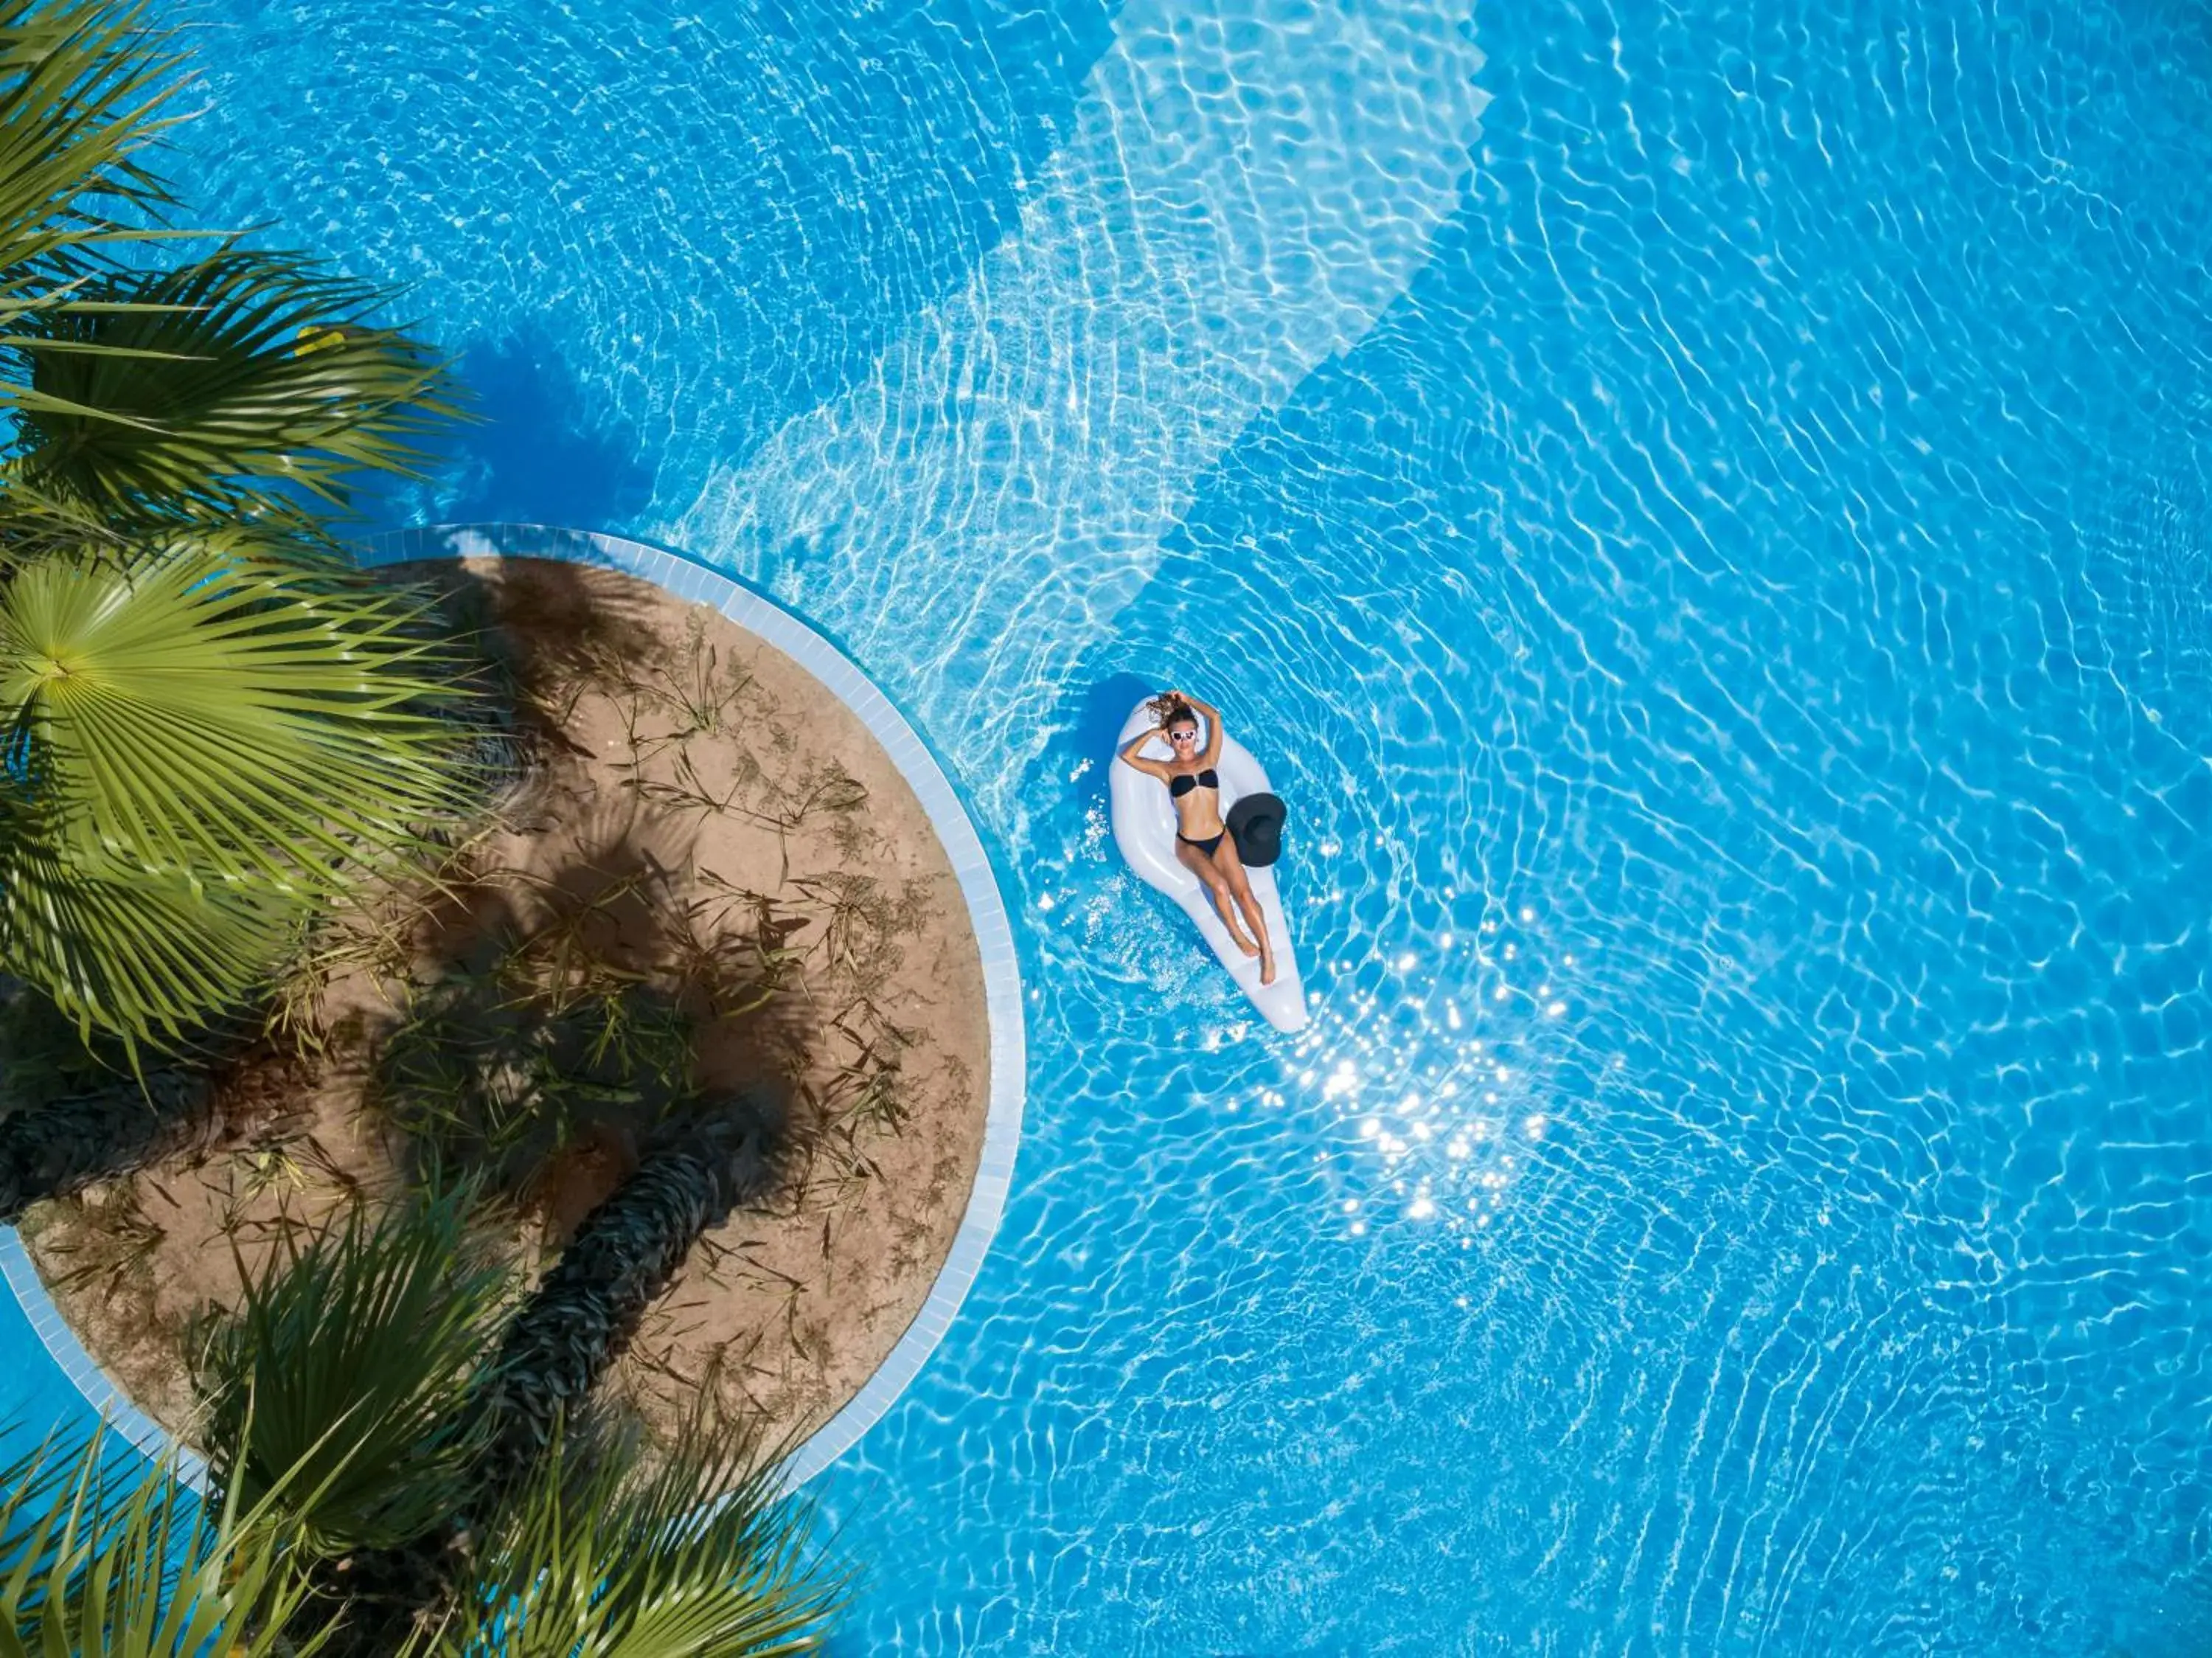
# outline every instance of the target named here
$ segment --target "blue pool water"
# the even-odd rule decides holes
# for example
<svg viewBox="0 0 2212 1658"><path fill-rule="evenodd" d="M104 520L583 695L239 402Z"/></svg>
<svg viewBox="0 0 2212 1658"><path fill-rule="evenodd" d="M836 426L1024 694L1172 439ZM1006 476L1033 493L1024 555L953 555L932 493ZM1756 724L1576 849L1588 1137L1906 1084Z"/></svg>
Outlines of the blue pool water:
<svg viewBox="0 0 2212 1658"><path fill-rule="evenodd" d="M660 0L363 0L344 6L179 0L207 73L184 170L227 221L271 219L362 274L415 283L410 308L462 360L489 417L381 516L554 520L669 541L770 588L843 640L922 725L975 803L1021 932L1031 1023L1028 1134L1000 1244L937 1358L822 1490L872 1575L846 1648L854 1654L2199 1653L2212 1643L2212 21L2184 0L1684 0L1669 7L1306 0L673 7ZM1110 850L1101 753L1138 687L1173 680L1220 701L1295 807L1287 883L1316 1019L1297 1039L1259 1028ZM11 1386L51 1412L55 1384L28 1356Z"/></svg>

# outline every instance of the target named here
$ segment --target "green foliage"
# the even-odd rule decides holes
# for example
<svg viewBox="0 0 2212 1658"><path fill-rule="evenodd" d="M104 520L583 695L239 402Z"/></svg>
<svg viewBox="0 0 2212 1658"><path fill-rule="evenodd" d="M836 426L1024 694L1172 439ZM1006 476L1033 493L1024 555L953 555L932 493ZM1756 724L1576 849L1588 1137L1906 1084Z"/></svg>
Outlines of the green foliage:
<svg viewBox="0 0 2212 1658"><path fill-rule="evenodd" d="M360 1209L303 1249L288 1242L259 1274L247 1274L240 1312L214 1326L201 1351L197 1380L211 1408L208 1439L214 1463L234 1496L276 1503L307 1553L329 1558L366 1549L397 1549L438 1531L468 1506L485 1436L473 1399L476 1372L493 1344L511 1286L511 1272L471 1237L472 1194L466 1191L404 1201L373 1222Z"/></svg>
<svg viewBox="0 0 2212 1658"><path fill-rule="evenodd" d="M0 1658L259 1658L277 1653L306 1658L325 1644L328 1626L297 1626L308 1590L271 1505L243 1506L234 1496L213 1505L180 1489L167 1464L143 1466L135 1474L116 1474L97 1441L73 1453L50 1445L0 1465Z"/></svg>
<svg viewBox="0 0 2212 1658"><path fill-rule="evenodd" d="M21 573L0 599L0 706L15 734L17 759L48 814L71 819L78 843L131 869L177 871L208 885L262 878L281 891L330 891L360 853L408 845L422 820L465 806L469 797L455 757L459 662L420 626L424 603L401 591L289 568L240 538L207 535L170 541L128 571L100 561L48 559Z"/></svg>
<svg viewBox="0 0 2212 1658"><path fill-rule="evenodd" d="M140 1044L179 1045L208 1016L248 997L357 865L406 842L419 822L460 802L455 659L429 642L418 603L342 576L325 510L344 509L362 472L407 472L418 434L451 413L443 369L422 346L373 321L390 296L295 258L169 226L176 199L151 170L182 68L166 36L143 29L142 0L0 0L0 960L46 991L81 1027L119 1033L135 1065Z"/></svg>
<svg viewBox="0 0 2212 1658"><path fill-rule="evenodd" d="M509 1280L470 1235L476 1211L467 1193L403 1204L374 1222L359 1214L252 1279L241 1313L216 1327L200 1373L212 1401L210 1437L228 1501L259 1503L286 1527L301 1557L346 1566L316 1573L323 1592L355 1600L361 1628L378 1651L416 1608L416 1658L603 1655L607 1658L794 1654L817 1650L846 1585L810 1543L812 1510L780 1493L774 1462L738 1425L695 1418L669 1448L647 1448L634 1432L560 1433L515 1476L487 1484L491 1412L478 1388L509 1362L490 1358ZM400 1573L399 1601L383 1605L369 1585ZM440 1546L471 1516L469 1556Z"/></svg>
<svg viewBox="0 0 2212 1658"><path fill-rule="evenodd" d="M573 1437L556 1448L493 1526L478 1557L476 1584L456 1600L450 1620L416 1644L412 1658L769 1658L819 1651L849 1588L810 1541L816 1515L807 1502L780 1494L776 1468L741 1428L696 1417L672 1448L641 1456L635 1442L588 1444Z"/></svg>
<svg viewBox="0 0 2212 1658"><path fill-rule="evenodd" d="M0 320L11 329L25 319L83 312L88 303L72 283L92 273L111 271L124 244L155 239L172 198L144 165L144 154L167 124L160 109L176 88L177 58L167 52L166 38L143 29L143 0L0 0Z"/></svg>
<svg viewBox="0 0 2212 1658"><path fill-rule="evenodd" d="M329 537L313 507L343 509L362 472L409 472L418 435L454 413L444 366L414 340L372 321L391 296L294 256L246 249L233 240L167 226L176 200L148 165L173 117L163 112L182 79L166 37L143 29L142 0L0 0L0 410L8 436L0 445L0 558L18 559L149 523L254 521L327 546ZM163 265L157 253L173 243L181 257Z"/></svg>
<svg viewBox="0 0 2212 1658"><path fill-rule="evenodd" d="M64 501L52 500L28 485L9 458L38 401L26 342L93 313L87 286L119 270L121 262L162 235L161 221L173 199L146 167L146 155L169 121L160 111L177 86L177 62L162 39L143 30L138 0L0 0L0 427L11 434L0 450L0 567L58 546L106 540L106 533Z"/></svg>
<svg viewBox="0 0 2212 1658"><path fill-rule="evenodd" d="M453 655L424 632L420 600L401 592L270 559L250 537L211 533L173 537L131 569L90 555L46 558L21 570L0 594L0 716L9 735L0 789L0 954L87 1029L100 1025L132 1042L173 1040L260 983L313 905L343 889L377 861L421 844L421 825L466 806L472 780L467 703Z"/></svg>
<svg viewBox="0 0 2212 1658"><path fill-rule="evenodd" d="M693 1422L666 1452L646 1449L635 1436L578 1435L491 1521L472 1559L404 1643L410 1658L773 1658L819 1651L848 1594L848 1581L812 1542L813 1508L779 1491L775 1470L741 1429ZM182 1490L167 1463L116 1470L98 1440L76 1449L50 1445L0 1464L0 1658L314 1658L344 1629L344 1609L316 1595L294 1516L328 1507L309 1487L317 1475L343 1482L368 1448L330 1457L319 1442L258 1501L245 1501L238 1484L206 1500Z"/></svg>
<svg viewBox="0 0 2212 1658"><path fill-rule="evenodd" d="M39 986L76 1021L88 1042L100 1029L120 1035L135 1061L141 1043L181 1047L198 1024L245 998L284 953L300 920L297 906L279 902L265 891L196 888L181 875L118 874L76 867L63 851L27 830L21 816L0 806L0 957L10 970Z"/></svg>
<svg viewBox="0 0 2212 1658"><path fill-rule="evenodd" d="M79 290L109 308L61 310L22 327L13 342L30 364L29 385L16 391L22 428L11 471L25 485L108 521L174 518L235 519L282 510L290 497L267 486L292 485L334 507L346 504L348 479L365 468L404 473L419 456L408 442L452 411L441 395L442 369L422 347L397 332L366 323L386 296L373 288L332 277L297 259L228 248L178 270L103 276Z"/></svg>

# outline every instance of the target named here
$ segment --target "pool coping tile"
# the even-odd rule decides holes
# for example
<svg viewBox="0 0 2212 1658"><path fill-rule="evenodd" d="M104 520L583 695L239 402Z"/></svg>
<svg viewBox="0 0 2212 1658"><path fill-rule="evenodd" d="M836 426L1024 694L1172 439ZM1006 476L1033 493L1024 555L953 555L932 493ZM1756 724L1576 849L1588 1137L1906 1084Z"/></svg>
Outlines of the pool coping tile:
<svg viewBox="0 0 2212 1658"><path fill-rule="evenodd" d="M173 1454L176 1477L190 1489L202 1493L207 1490L207 1464L196 1452L173 1439L162 1426L144 1412L92 1357L51 1297L15 1227L0 1224L0 1270L50 1356L108 1429L122 1436L139 1453L154 1460Z"/></svg>

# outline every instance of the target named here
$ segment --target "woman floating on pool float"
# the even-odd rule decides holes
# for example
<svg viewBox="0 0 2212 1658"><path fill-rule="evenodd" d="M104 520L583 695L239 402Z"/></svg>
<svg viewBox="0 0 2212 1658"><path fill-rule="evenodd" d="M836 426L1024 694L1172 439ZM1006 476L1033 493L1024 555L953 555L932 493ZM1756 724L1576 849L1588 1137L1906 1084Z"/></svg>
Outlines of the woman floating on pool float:
<svg viewBox="0 0 2212 1658"><path fill-rule="evenodd" d="M1215 768L1222 754L1224 731L1219 710L1195 697L1170 689L1152 700L1151 706L1158 722L1121 747L1118 758L1134 768L1162 781L1167 787L1178 819L1175 850L1178 862L1200 878L1237 949L1261 960L1260 984L1272 985L1277 978L1273 952L1262 911L1250 887L1235 840L1220 814L1220 785ZM1174 757L1165 761L1144 757L1139 752L1154 735L1165 735ZM1206 737L1202 751L1200 746L1200 715L1206 716Z"/></svg>

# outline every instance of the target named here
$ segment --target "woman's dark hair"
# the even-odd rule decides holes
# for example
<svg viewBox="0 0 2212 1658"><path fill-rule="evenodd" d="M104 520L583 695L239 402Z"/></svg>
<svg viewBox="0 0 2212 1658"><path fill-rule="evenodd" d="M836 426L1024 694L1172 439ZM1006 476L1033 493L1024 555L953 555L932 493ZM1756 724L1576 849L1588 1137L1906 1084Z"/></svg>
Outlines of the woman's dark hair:
<svg viewBox="0 0 2212 1658"><path fill-rule="evenodd" d="M1152 699L1152 706L1163 729L1171 728L1175 725L1187 721L1195 726L1200 724L1199 716L1188 703L1178 698L1170 698L1164 695Z"/></svg>

